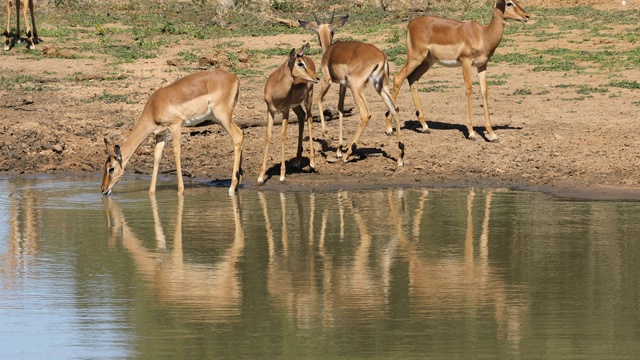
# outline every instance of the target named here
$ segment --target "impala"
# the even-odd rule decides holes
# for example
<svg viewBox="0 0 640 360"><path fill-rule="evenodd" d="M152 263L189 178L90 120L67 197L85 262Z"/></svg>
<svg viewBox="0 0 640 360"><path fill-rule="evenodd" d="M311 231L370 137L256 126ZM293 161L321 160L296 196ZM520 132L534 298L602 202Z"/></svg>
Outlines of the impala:
<svg viewBox="0 0 640 360"><path fill-rule="evenodd" d="M16 11L17 9L16 24L15 43L20 43L20 9L25 21L26 33L29 49L35 49L35 43L39 41L37 34L35 21L33 0L16 0ZM4 50L10 50L12 44L12 40L10 34L10 27L11 7L13 0L7 0L7 21L5 46ZM30 12L31 18L31 23L33 28L33 32L32 34L27 13L27 7Z"/></svg>
<svg viewBox="0 0 640 360"><path fill-rule="evenodd" d="M471 68L476 66L483 100L485 123L489 141L499 140L491 125L488 106L486 69L489 60L500 43L503 35L506 19L518 20L524 23L530 18L515 0L497 0L494 5L492 21L486 26L482 26L473 21L465 22L433 16L425 16L416 18L409 23L407 33L407 62L394 78L392 98L395 102L403 80L408 79L418 118L424 132L429 132L418 96L417 81L436 63L449 67L462 67L467 99L467 127L469 139L475 140L476 134L472 127L471 112L471 97L472 91Z"/></svg>
<svg viewBox="0 0 640 360"><path fill-rule="evenodd" d="M355 149L358 141L371 116L364 97L364 90L367 83L371 83L389 109L390 116L394 118L396 125L399 154L397 161L399 166L403 166L404 148L400 133L400 123L397 117L395 105L387 86L389 75L389 67L386 55L372 44L355 41L340 41L332 44L334 30L344 25L349 15L334 21L333 14L328 24L321 23L314 14L315 22L298 21L304 29L316 32L323 51L321 70L323 77L321 81L321 89L317 99L324 139L327 140L327 135L322 105L322 101L332 83L340 84L338 111L339 111L339 144L336 156L342 157L345 163ZM343 122L344 100L347 86L351 89L355 101L361 116L361 121L354 137L343 157L342 153L343 143ZM393 130L390 118L387 118L386 127L387 134L391 134Z"/></svg>
<svg viewBox="0 0 640 360"><path fill-rule="evenodd" d="M241 161L244 136L242 130L234 123L232 116L239 94L239 80L234 74L218 69L212 69L187 76L154 92L147 102L141 115L123 146L111 146L105 137L104 141L107 149L108 157L104 165L104 174L101 190L104 195L108 195L116 183L120 180L131 157L143 141L151 134L155 135L154 163L149 193L155 193L158 170L167 132L171 133L178 183L178 193L183 193L184 189L180 158L181 128L207 124L217 121L230 135L234 145L234 162L229 195L233 194L242 176Z"/></svg>
<svg viewBox="0 0 640 360"><path fill-rule="evenodd" d="M269 148L275 113L280 111L283 117L281 135L281 164L280 181L284 182L286 169L285 156L286 133L289 113L292 108L298 119L299 129L296 164L301 162L304 121L306 115L309 131L309 151L310 167L313 172L315 165L312 131L312 123L313 119L311 113L313 89L313 84L318 82L315 66L312 60L304 55L309 46L308 42L298 53L293 48L286 61L275 70L268 78L264 91L264 97L267 107L267 130L265 141L264 159L258 180L259 184L263 185ZM303 103L307 112L301 108Z"/></svg>

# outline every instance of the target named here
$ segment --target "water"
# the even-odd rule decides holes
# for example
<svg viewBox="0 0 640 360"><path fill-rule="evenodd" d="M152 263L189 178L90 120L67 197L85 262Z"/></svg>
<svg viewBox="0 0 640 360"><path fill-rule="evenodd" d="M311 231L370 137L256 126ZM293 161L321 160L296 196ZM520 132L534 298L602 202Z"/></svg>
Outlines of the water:
<svg viewBox="0 0 640 360"><path fill-rule="evenodd" d="M179 197L172 182L160 183L157 196L149 198L146 181L124 180L110 197L101 197L97 180L0 179L0 358L120 359L125 358L503 358L637 358L640 353L640 277L636 266L640 261L640 202L582 201L557 198L537 193L489 189L389 189L370 191L312 192L259 192L242 189L235 198L228 196L226 187L190 187Z"/></svg>

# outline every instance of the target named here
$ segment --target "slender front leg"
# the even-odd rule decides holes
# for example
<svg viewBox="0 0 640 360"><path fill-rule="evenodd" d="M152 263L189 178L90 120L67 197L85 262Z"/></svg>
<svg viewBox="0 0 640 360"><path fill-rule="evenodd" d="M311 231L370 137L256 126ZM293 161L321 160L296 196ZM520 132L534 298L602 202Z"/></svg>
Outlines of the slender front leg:
<svg viewBox="0 0 640 360"><path fill-rule="evenodd" d="M156 142L154 150L154 160L152 173L152 177L150 186L149 191L150 194L154 194L156 188L157 176L159 168L159 164L165 144L166 133L155 134L155 140Z"/></svg>
<svg viewBox="0 0 640 360"><path fill-rule="evenodd" d="M288 122L289 114L289 107L283 112L283 116L281 132L281 144L282 142L281 151L281 160L280 175L279 182L285 182L286 166L285 156L286 138L286 134Z"/></svg>
<svg viewBox="0 0 640 360"><path fill-rule="evenodd" d="M306 120L306 115L304 111L300 105L294 107L293 110L297 117L298 121L298 139L296 157L294 165L295 167L300 168L302 167L302 157L303 145L302 147L304 132L304 124Z"/></svg>
<svg viewBox="0 0 640 360"><path fill-rule="evenodd" d="M260 174L258 180L258 185L262 185L264 182L264 178L266 171L266 166L268 154L268 150L270 142L274 119L273 118L275 112L268 108L267 119L267 129L265 139L265 147L263 161Z"/></svg>
<svg viewBox="0 0 640 360"><path fill-rule="evenodd" d="M22 4L22 14L25 21L25 27L28 44L28 48L31 49L35 49L35 44L34 46L28 15L28 7L26 1Z"/></svg>
<svg viewBox="0 0 640 360"><path fill-rule="evenodd" d="M344 107L344 102L346 94L346 86L340 84L338 108L339 116L339 143L336 154L336 158L340 158L344 155L342 153L344 145L343 127ZM355 93L354 96L355 98Z"/></svg>
<svg viewBox="0 0 640 360"><path fill-rule="evenodd" d="M7 23L5 37L5 46L4 50L6 51L10 50L11 44L12 43L10 33L10 27L11 7L12 2L11 0L7 0Z"/></svg>
<svg viewBox="0 0 640 360"><path fill-rule="evenodd" d="M312 107L313 91L313 87L311 87L307 96L305 103L306 112L308 128L309 138L309 155L310 165L311 171L315 171L316 167L315 162L315 154L313 140L312 130L313 124Z"/></svg>
<svg viewBox="0 0 640 360"><path fill-rule="evenodd" d="M20 43L20 12L22 5L22 0L15 0L16 2L16 25L15 42L13 43L17 44Z"/></svg>
<svg viewBox="0 0 640 360"><path fill-rule="evenodd" d="M34 10L33 0L28 0L29 2L29 7L31 16L32 30L32 43L34 44L39 42L39 38L37 34L36 23L35 19Z"/></svg>
<svg viewBox="0 0 640 360"><path fill-rule="evenodd" d="M178 183L178 194L183 194L184 188L183 177L181 167L181 124L171 127L172 141L173 147L176 166L177 177Z"/></svg>
<svg viewBox="0 0 640 360"><path fill-rule="evenodd" d="M483 103L485 120L485 126L488 133L487 137L489 141L499 141L498 136L494 132L491 123L490 119L490 115L488 107L488 97L487 80L486 65L477 68L479 81L482 95L483 99Z"/></svg>
<svg viewBox="0 0 640 360"><path fill-rule="evenodd" d="M467 100L467 127L469 136L467 137L471 140L476 140L476 135L472 125L471 108L472 83L471 76L471 65L470 60L465 60L462 64L464 82L465 84L465 89Z"/></svg>

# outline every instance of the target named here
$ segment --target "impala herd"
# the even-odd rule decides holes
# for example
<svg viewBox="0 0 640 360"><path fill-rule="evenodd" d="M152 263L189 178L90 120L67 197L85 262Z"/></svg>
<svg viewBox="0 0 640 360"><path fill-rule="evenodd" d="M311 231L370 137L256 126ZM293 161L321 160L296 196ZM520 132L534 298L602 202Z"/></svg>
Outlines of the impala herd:
<svg viewBox="0 0 640 360"><path fill-rule="evenodd" d="M280 111L283 117L280 174L280 182L285 180L285 154L286 130L290 108L298 118L299 130L296 164L301 165L303 133L305 118L309 129L309 158L311 171L315 171L311 110L314 84L320 82L320 90L317 99L324 142L329 144L323 111L322 101L332 83L339 83L339 132L336 156L347 162L371 116L364 95L365 85L370 83L388 108L385 133L392 135L394 122L399 152L396 165L403 166L404 146L400 132L401 126L395 102L404 80L408 80L416 110L416 114L424 132L429 131L418 96L417 81L436 63L449 67L462 67L467 99L467 123L468 139L476 140L471 119L471 68L476 66L483 99L485 122L489 142L498 139L491 126L488 107L486 73L487 63L502 39L505 21L509 19L524 22L530 18L515 0L497 0L493 8L493 18L487 26L432 16L419 17L409 22L407 36L407 61L393 80L393 91L388 90L389 66L386 54L372 44L355 41L333 41L334 30L346 23L348 16L335 20L333 14L327 23L323 23L314 15L315 22L299 21L300 27L317 33L323 53L320 68L322 79L318 79L314 62L304 54L310 44L291 51L287 59L269 77L264 88L264 99L267 106L267 130L265 140L264 158L257 184L264 184L268 151L275 113ZM112 145L105 139L108 157L104 165L104 174L101 190L106 196L120 179L130 158L143 141L152 133L155 137L154 164L149 192L154 194L160 160L167 132L171 133L178 181L178 193L184 192L180 159L180 128L216 121L231 135L234 146L234 159L229 194L233 195L242 178L242 156L243 134L231 117L238 99L239 81L235 75L219 69L213 69L190 75L156 91L151 96L129 137L122 145ZM344 98L348 87L351 91L361 117L359 126L351 143L344 149L343 135Z"/></svg>

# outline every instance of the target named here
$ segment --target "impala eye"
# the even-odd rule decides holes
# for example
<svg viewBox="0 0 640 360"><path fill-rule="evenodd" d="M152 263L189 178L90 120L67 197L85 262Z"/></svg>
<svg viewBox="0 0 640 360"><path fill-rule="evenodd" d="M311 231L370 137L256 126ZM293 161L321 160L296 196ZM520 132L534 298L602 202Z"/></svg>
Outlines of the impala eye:
<svg viewBox="0 0 640 360"><path fill-rule="evenodd" d="M303 66L305 66L303 62L300 61L297 63L298 67L303 68L305 67Z"/></svg>
<svg viewBox="0 0 640 360"><path fill-rule="evenodd" d="M505 5L510 8L514 6L515 5L511 2L509 2Z"/></svg>

